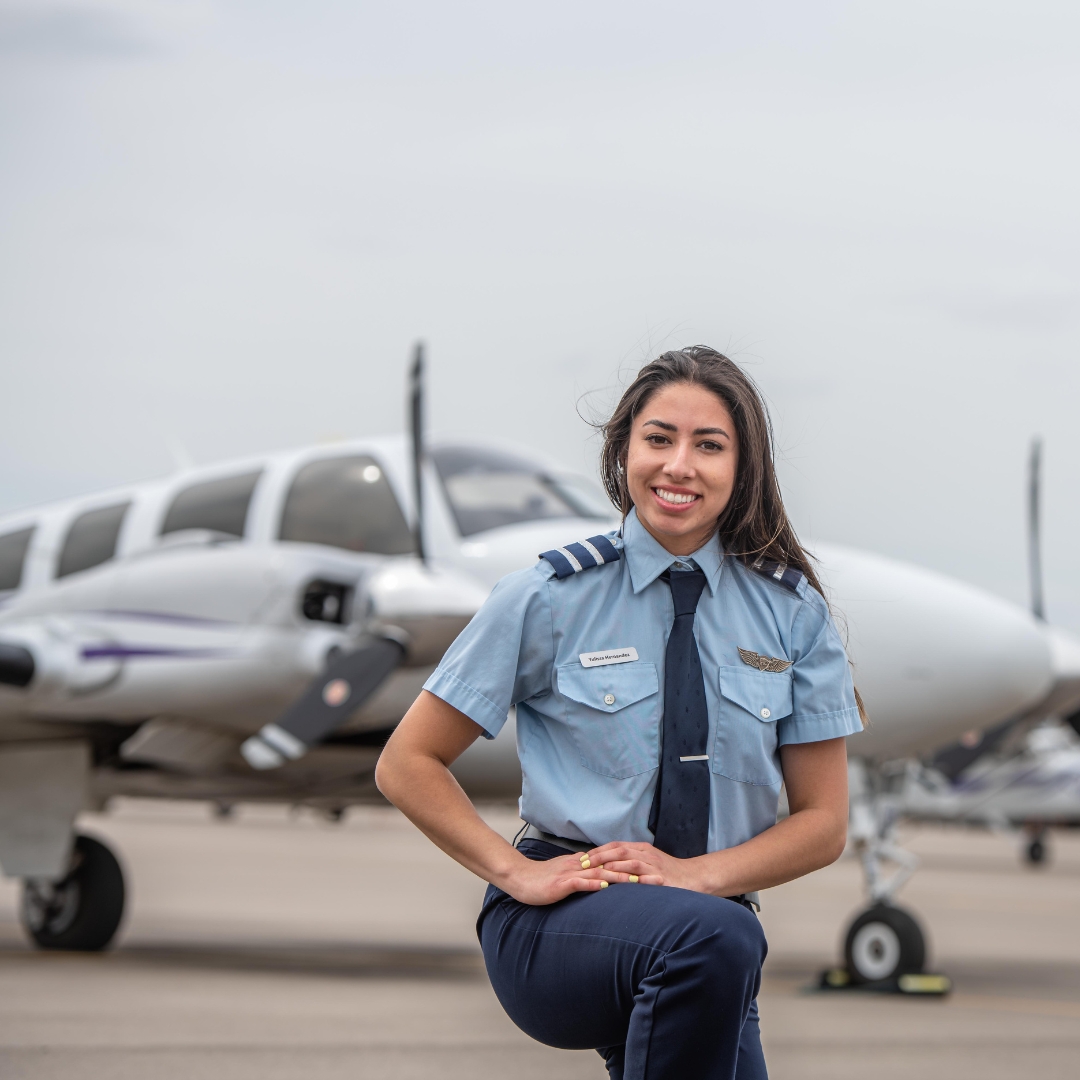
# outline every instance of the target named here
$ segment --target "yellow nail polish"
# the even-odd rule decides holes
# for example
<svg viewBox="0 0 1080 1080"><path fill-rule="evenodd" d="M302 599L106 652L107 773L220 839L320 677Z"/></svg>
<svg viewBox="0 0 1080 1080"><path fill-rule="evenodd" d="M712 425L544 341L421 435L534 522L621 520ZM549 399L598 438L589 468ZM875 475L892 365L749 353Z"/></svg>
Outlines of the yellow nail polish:
<svg viewBox="0 0 1080 1080"><path fill-rule="evenodd" d="M581 864L582 869L589 869L591 866L591 862L588 860L584 860Z"/></svg>
<svg viewBox="0 0 1080 1080"><path fill-rule="evenodd" d="M601 889L607 888L608 886L608 882L606 881L601 881L600 885Z"/></svg>
<svg viewBox="0 0 1080 1080"><path fill-rule="evenodd" d="M629 879L630 883L638 883L640 878L636 875L630 874Z"/></svg>

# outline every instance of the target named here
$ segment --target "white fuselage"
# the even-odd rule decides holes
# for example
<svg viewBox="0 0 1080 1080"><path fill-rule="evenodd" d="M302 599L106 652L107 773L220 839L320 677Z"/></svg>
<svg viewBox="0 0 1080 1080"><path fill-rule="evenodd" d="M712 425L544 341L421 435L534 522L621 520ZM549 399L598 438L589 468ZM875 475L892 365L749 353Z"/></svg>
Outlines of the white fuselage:
<svg viewBox="0 0 1080 1080"><path fill-rule="evenodd" d="M1031 709L1066 680L1063 707L1080 697L1080 670L1075 643L1052 635L1025 611L979 589L937 573L850 548L822 545L818 552L822 579L847 641L855 678L871 718L869 728L849 740L850 753L878 760L928 753L973 729L985 728Z"/></svg>
<svg viewBox="0 0 1080 1080"><path fill-rule="evenodd" d="M307 465L360 455L377 462L404 520L415 519L405 440L389 438L345 443L235 462L29 511L0 520L0 537L33 527L19 587L0 601L0 642L25 647L38 665L30 687L0 686L0 743L78 737L82 724L107 724L126 730L155 717L207 726L238 741L278 715L322 668L334 650L348 650L375 626L403 627L411 642L407 661L341 730L346 734L389 728L400 718L445 648L502 575L533 562L539 551L610 528L611 520L569 515L460 531L471 509L468 481L456 489L462 502L453 503L433 467L424 476L426 567L411 554L360 553L319 543L280 539L292 483ZM878 760L929 752L972 728L982 728L1037 707L1053 690L1065 704L1080 699L1080 667L1073 642L1049 634L1025 612L977 589L921 569L851 549L821 547L821 575L848 640L856 681L867 704L872 726L849 741L852 754ZM191 528L161 535L179 493L203 482L258 473L239 537ZM72 523L88 511L130 501L111 557L97 566L57 578ZM191 764L185 781L138 779L141 793L251 793L256 780L225 768L219 752L196 785ZM516 764L505 748L480 747L461 767L479 791L517 784ZM347 590L350 609L336 621L305 613L305 593L314 581ZM289 786L319 787L315 757L303 769L289 765L277 779L265 778L267 798ZM357 758L368 776L377 748Z"/></svg>

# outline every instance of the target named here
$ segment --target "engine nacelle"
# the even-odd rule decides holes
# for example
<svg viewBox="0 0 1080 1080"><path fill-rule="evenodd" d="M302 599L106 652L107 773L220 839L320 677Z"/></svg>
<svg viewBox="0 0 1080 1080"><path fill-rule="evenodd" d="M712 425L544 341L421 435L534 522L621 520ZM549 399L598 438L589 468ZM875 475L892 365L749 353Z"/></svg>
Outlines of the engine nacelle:
<svg viewBox="0 0 1080 1080"><path fill-rule="evenodd" d="M403 632L402 643L407 648L406 665L413 666L434 665L488 597L488 591L471 579L460 573L425 566L417 562L405 560L375 572L364 580L363 589L374 625L383 627L393 635L395 628Z"/></svg>

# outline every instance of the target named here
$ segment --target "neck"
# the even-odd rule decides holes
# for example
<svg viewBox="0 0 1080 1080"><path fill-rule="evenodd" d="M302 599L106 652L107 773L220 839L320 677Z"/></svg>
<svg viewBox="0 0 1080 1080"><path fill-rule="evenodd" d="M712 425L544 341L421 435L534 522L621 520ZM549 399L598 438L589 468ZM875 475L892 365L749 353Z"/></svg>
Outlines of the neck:
<svg viewBox="0 0 1080 1080"><path fill-rule="evenodd" d="M711 538L717 529L715 523L706 529L679 536L671 536L658 533L652 529L639 513L638 521L647 532L667 551L674 556L688 556L701 549Z"/></svg>

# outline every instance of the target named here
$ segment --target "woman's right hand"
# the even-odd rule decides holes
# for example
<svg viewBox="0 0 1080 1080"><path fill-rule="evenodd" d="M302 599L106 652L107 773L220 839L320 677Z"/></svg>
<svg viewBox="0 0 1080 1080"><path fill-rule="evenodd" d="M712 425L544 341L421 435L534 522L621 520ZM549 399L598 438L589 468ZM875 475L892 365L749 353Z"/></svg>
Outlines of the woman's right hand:
<svg viewBox="0 0 1080 1080"><path fill-rule="evenodd" d="M607 887L610 882L625 880L625 876L612 873L599 866L583 869L579 855L565 855L542 861L531 860L520 854L511 868L493 884L521 903L538 906L552 904L576 892L597 891Z"/></svg>
<svg viewBox="0 0 1080 1080"><path fill-rule="evenodd" d="M573 893L600 890L611 882L628 880L628 875L612 874L598 866L584 869L580 857L572 854L545 861L531 861L482 820L448 768L482 732L480 726L435 695L424 690L390 737L376 768L376 781L381 792L450 856L483 879L491 882L517 900L530 905L550 905Z"/></svg>

